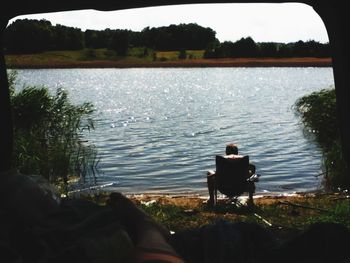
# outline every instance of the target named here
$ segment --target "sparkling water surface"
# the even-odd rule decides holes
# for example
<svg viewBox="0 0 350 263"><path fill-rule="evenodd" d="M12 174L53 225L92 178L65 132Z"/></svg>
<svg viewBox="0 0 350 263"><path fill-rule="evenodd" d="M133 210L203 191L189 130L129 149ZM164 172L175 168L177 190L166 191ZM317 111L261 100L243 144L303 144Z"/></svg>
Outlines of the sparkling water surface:
<svg viewBox="0 0 350 263"><path fill-rule="evenodd" d="M54 92L59 87L66 89L73 103L92 102L97 110L94 115L95 130L85 134L86 138L97 146L100 159L98 185L109 185L108 190L116 190L125 193L149 193L192 194L207 195L206 170L215 169L215 155L224 153L225 145L232 142L238 144L240 153L249 155L261 175L260 182L256 184L258 193L273 193L311 191L319 188L321 184L321 153L315 144L304 136L300 119L293 110L293 105L299 97L334 85L332 68L159 68L115 69L52 69L18 70L19 76L18 88L28 85L46 85Z"/></svg>

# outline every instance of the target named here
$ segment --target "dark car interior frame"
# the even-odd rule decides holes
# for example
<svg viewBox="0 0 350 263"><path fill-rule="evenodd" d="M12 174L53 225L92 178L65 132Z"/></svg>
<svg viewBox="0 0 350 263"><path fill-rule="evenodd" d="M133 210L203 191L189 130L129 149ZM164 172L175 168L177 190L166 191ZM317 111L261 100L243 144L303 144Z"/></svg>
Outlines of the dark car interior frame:
<svg viewBox="0 0 350 263"><path fill-rule="evenodd" d="M19 15L53 12L92 9L107 11L154 6L183 4L216 3L279 3L283 1L274 0L266 1L249 1L245 0L237 1L204 1L192 0L188 1L170 0L120 0L116 1L102 0L87 0L83 1L75 0L67 0L53 1L35 0L21 1L15 0L10 2L6 1L1 3L0 14L0 27L1 31L0 44L0 153L0 174L5 171L11 169L11 160L13 140L12 122L6 65L4 57L3 42L3 34L9 20ZM349 116L350 110L350 51L348 38L350 31L350 22L349 9L346 1L324 0L304 0L298 2L306 4L314 8L323 21L327 30L331 47L332 61L335 84L337 104L337 117L339 121L341 135L343 156L349 166L350 164L350 120ZM282 2L296 2L287 0Z"/></svg>

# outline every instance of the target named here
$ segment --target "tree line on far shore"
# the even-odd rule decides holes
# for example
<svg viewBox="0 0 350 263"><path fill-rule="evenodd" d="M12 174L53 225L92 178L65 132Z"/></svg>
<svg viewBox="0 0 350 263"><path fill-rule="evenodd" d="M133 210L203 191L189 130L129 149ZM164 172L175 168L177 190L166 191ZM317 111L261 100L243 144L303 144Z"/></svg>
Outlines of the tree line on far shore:
<svg viewBox="0 0 350 263"><path fill-rule="evenodd" d="M53 26L50 21L44 20L17 19L6 28L4 41L5 49L8 54L22 54L35 53L47 51L66 50L80 50L85 48L92 49L106 48L115 51L118 56L126 56L129 48L134 47L143 47L146 54L149 49L160 51L175 51L196 50L205 50L204 58L252 57L330 57L330 47L329 43L320 43L313 40L288 43L265 42L257 43L251 37L243 38L235 42L228 41L220 42L216 37L216 32L212 29L208 27L203 27L194 23L174 25L154 28L147 27L139 32L128 30L116 29L94 30L86 30L84 33L81 29L59 25Z"/></svg>

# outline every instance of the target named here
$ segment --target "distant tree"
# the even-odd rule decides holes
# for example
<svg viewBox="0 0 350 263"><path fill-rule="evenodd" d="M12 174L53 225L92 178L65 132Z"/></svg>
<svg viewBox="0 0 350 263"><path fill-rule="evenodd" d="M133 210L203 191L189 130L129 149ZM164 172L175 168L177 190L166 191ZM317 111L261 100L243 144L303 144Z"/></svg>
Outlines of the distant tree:
<svg viewBox="0 0 350 263"><path fill-rule="evenodd" d="M208 58L215 58L236 57L256 57L258 54L258 47L257 45L252 38L248 37L249 38L242 38L234 43L230 41L226 41L222 43L218 44L212 49L210 53L207 50L205 53L205 57Z"/></svg>
<svg viewBox="0 0 350 263"><path fill-rule="evenodd" d="M50 22L46 20L34 20L24 19L22 20L17 20L8 26L5 32L4 41L7 52L22 53L32 53L45 51L50 49L52 45L52 26Z"/></svg>
<svg viewBox="0 0 350 263"><path fill-rule="evenodd" d="M84 46L84 36L81 30L81 29L63 26L64 25L56 25L53 29L53 35L54 45L53 45L55 50L78 50L83 48Z"/></svg>
<svg viewBox="0 0 350 263"><path fill-rule="evenodd" d="M322 44L313 40L311 40L306 42L300 41L293 43L292 42L293 56L306 57L329 57L330 53L329 44Z"/></svg>
<svg viewBox="0 0 350 263"><path fill-rule="evenodd" d="M19 19L10 24L5 31L4 43L6 52L12 53L32 53L50 50L76 50L84 48L107 48L113 50L120 56L126 55L129 47L139 47L162 51L169 50L205 50L204 54L204 58L236 57L291 57L295 56L304 57L330 57L330 48L329 43L324 44L311 40L306 42L300 41L292 43L274 43L270 42L256 43L251 37L243 38L235 42L227 41L221 43L215 38L216 32L210 28L205 28L194 23L186 24L172 25L164 27L153 28L147 27L140 32L135 32L128 30L112 29L98 30L87 30L83 33L80 29L61 25L52 26L50 22L45 20L39 20Z"/></svg>
<svg viewBox="0 0 350 263"><path fill-rule="evenodd" d="M210 42L215 41L216 32L210 28L205 28L193 23L189 24L171 25L167 27L150 28L148 27L142 30L140 34L139 42L142 46L146 46L158 50L179 50L183 49L188 50L190 49L195 50L201 50L206 48Z"/></svg>
<svg viewBox="0 0 350 263"><path fill-rule="evenodd" d="M145 46L151 48L151 49L155 49L155 44L157 32L157 29L155 28L145 27L140 33L141 42L141 46Z"/></svg>
<svg viewBox="0 0 350 263"><path fill-rule="evenodd" d="M68 36L69 40L69 44L67 46L69 50L78 50L84 48L84 37L82 32L81 29L75 28L68 28L67 31Z"/></svg>
<svg viewBox="0 0 350 263"><path fill-rule="evenodd" d="M288 44L280 44L278 47L277 56L280 57L289 57L293 56L293 49L292 45Z"/></svg>
<svg viewBox="0 0 350 263"><path fill-rule="evenodd" d="M129 45L129 32L126 30L116 30L113 34L109 47L110 49L115 51L119 56L125 56L127 53Z"/></svg>
<svg viewBox="0 0 350 263"><path fill-rule="evenodd" d="M320 44L319 51L319 56L322 57L329 57L331 56L331 52L330 45L329 43L322 44L318 43Z"/></svg>
<svg viewBox="0 0 350 263"><path fill-rule="evenodd" d="M218 50L219 57L234 57L236 56L235 43L234 43L230 41L226 41L222 43L221 44L219 48L219 52Z"/></svg>
<svg viewBox="0 0 350 263"><path fill-rule="evenodd" d="M84 34L85 47L90 48L96 48L97 45L96 44L98 38L97 33L97 31L93 30L86 30Z"/></svg>
<svg viewBox="0 0 350 263"><path fill-rule="evenodd" d="M94 49L101 48L106 48L108 47L112 37L114 33L114 30L108 29L109 28L106 29L101 31L95 30L86 30L84 35L85 39L85 46L88 48L96 48Z"/></svg>
<svg viewBox="0 0 350 263"><path fill-rule="evenodd" d="M329 47L329 45L320 43L313 40L311 40L304 43L309 54L307 56L318 57L330 56Z"/></svg>
<svg viewBox="0 0 350 263"><path fill-rule="evenodd" d="M248 38L242 38L233 44L231 56L234 57L253 57L257 56L258 52L258 50L257 46L255 42L251 37L246 37Z"/></svg>
<svg viewBox="0 0 350 263"><path fill-rule="evenodd" d="M52 26L51 22L44 20L33 20L25 19L21 20L19 19L10 24L5 31L5 45L7 52L22 53L33 53L51 50L76 50L84 48L84 42L83 33L81 29L63 26L61 25Z"/></svg>
<svg viewBox="0 0 350 263"><path fill-rule="evenodd" d="M145 46L143 42L142 44L142 36L141 32L129 31L129 46L134 47L141 47Z"/></svg>
<svg viewBox="0 0 350 263"><path fill-rule="evenodd" d="M215 58L219 57L218 53L218 49L220 45L220 43L218 39L214 39L216 40L208 44L204 52L203 57L206 58Z"/></svg>
<svg viewBox="0 0 350 263"><path fill-rule="evenodd" d="M258 55L261 57L276 57L277 55L278 44L277 43L269 42L258 43Z"/></svg>
<svg viewBox="0 0 350 263"><path fill-rule="evenodd" d="M300 41L297 42L293 44L293 52L294 56L303 57L307 56L308 54L308 50L304 42L300 40Z"/></svg>

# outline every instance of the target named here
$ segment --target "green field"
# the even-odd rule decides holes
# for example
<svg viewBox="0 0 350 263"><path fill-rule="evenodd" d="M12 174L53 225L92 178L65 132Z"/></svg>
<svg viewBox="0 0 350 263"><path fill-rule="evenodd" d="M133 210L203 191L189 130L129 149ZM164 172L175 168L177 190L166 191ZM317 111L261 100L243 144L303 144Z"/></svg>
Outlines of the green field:
<svg viewBox="0 0 350 263"><path fill-rule="evenodd" d="M75 63L83 61L114 61L137 62L167 61L174 61L179 60L179 51L153 51L152 49L140 48L130 48L128 51L127 56L117 56L115 52L104 48L105 49L85 49L73 51L49 51L35 54L7 55L5 56L7 65L10 67L13 65L46 65L62 63ZM186 51L187 59L195 59L202 58L204 51L202 50L190 50Z"/></svg>
<svg viewBox="0 0 350 263"><path fill-rule="evenodd" d="M157 53L156 51L156 56L157 60L164 61L171 60L171 61L175 60L179 60L179 51L158 51ZM203 58L204 50L187 50L186 53L188 59L198 59Z"/></svg>

